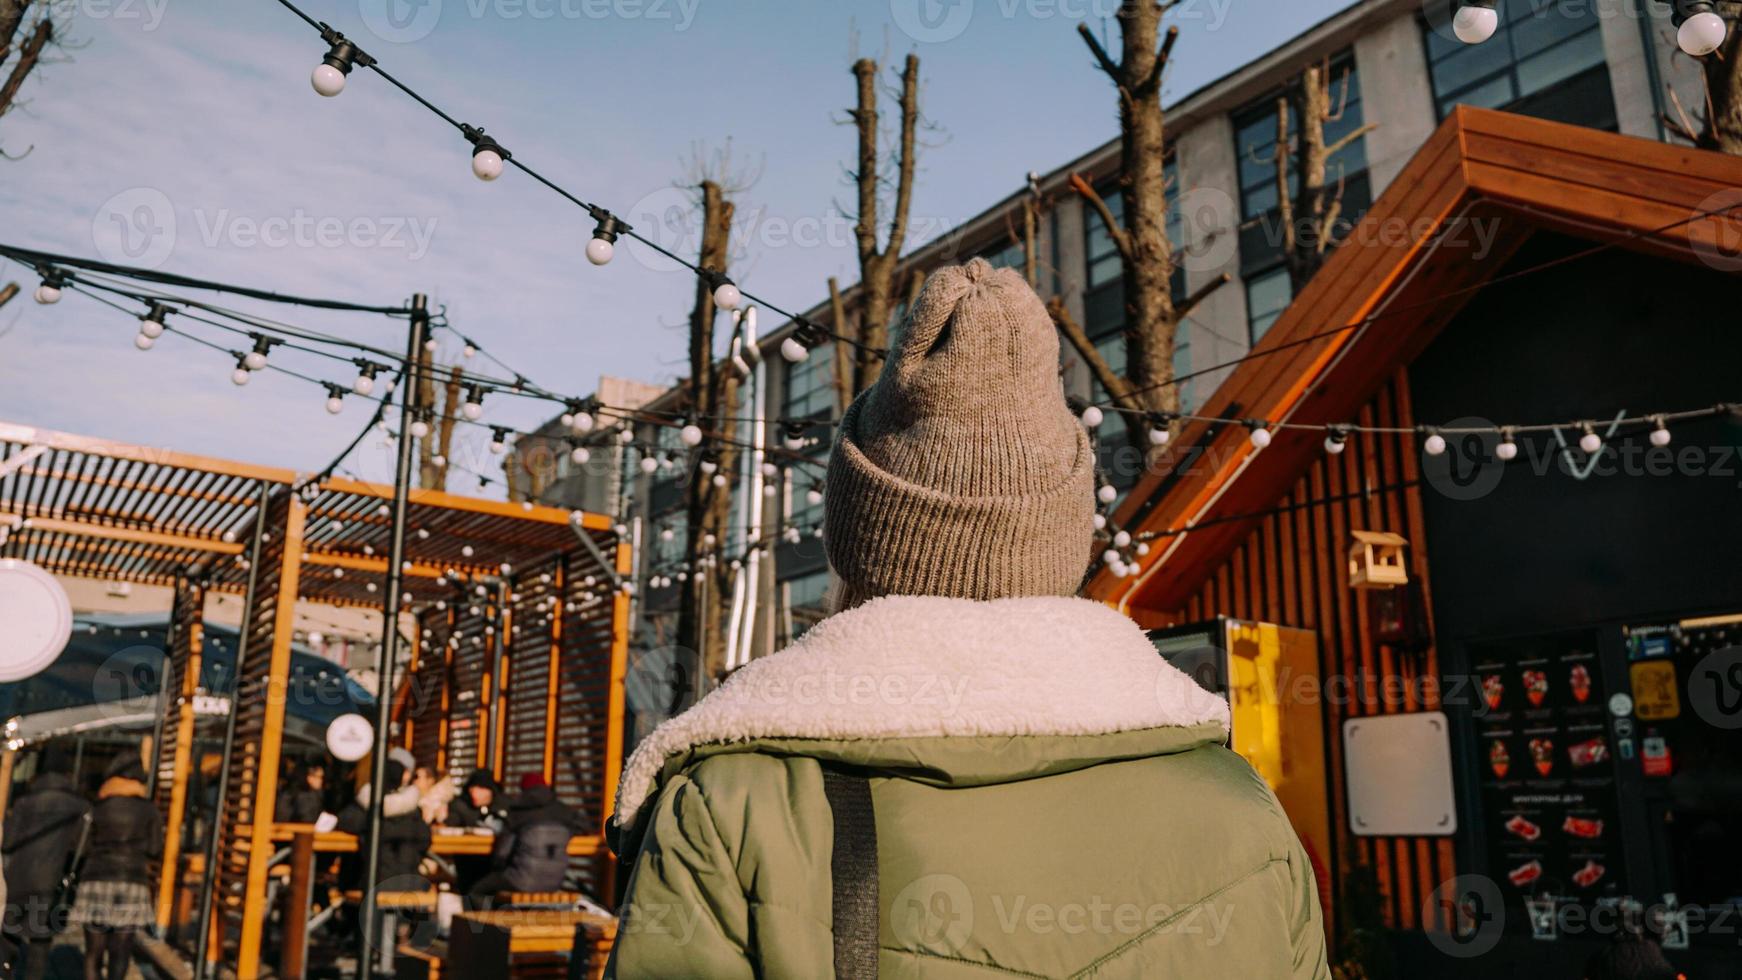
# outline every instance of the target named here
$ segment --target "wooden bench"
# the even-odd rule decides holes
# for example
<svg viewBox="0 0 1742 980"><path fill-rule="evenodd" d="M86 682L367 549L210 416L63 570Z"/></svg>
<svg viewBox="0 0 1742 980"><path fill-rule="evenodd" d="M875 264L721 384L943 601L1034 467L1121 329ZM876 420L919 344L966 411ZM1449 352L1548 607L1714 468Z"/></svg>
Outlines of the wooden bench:
<svg viewBox="0 0 1742 980"><path fill-rule="evenodd" d="M514 909L518 908L541 909L574 909L583 897L580 893L561 891L527 892L514 891L503 891L495 894L494 899L497 909Z"/></svg>
<svg viewBox="0 0 1742 980"><path fill-rule="evenodd" d="M446 971L453 976L505 977L511 980L566 980L571 977L597 980L601 975L617 931L616 918L589 912L528 909L508 909L460 913L455 917L450 932Z"/></svg>

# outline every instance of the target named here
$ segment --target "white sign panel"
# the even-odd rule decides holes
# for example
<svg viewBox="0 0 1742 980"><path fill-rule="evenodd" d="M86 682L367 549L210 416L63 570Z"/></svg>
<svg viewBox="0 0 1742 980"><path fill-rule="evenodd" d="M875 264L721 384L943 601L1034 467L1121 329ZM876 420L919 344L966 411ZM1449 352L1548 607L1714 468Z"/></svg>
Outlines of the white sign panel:
<svg viewBox="0 0 1742 980"><path fill-rule="evenodd" d="M371 751L373 746L373 729L371 723L360 714L348 713L335 718L329 725L325 739L327 747L334 757L342 761L353 762L361 759Z"/></svg>
<svg viewBox="0 0 1742 980"><path fill-rule="evenodd" d="M1442 711L1356 718L1344 721L1343 732L1350 831L1359 836L1446 836L1457 830L1448 721Z"/></svg>
<svg viewBox="0 0 1742 980"><path fill-rule="evenodd" d="M0 559L0 682L20 681L36 674L55 661L70 639L72 626L72 611L66 592L54 577L35 564L16 559Z"/></svg>

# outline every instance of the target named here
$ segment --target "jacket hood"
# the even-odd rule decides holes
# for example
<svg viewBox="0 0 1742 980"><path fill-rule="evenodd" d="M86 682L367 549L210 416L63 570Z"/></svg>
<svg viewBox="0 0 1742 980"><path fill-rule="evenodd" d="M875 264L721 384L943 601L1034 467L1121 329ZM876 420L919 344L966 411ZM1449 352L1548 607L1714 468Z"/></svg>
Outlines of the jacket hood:
<svg viewBox="0 0 1742 980"><path fill-rule="evenodd" d="M131 797L144 798L146 794L146 788L143 782L124 776L117 775L110 777L104 781L99 790L98 795L99 800L114 797Z"/></svg>
<svg viewBox="0 0 1742 980"><path fill-rule="evenodd" d="M538 786L523 791L509 800L507 808L511 811L536 809L559 801L553 789L548 786Z"/></svg>
<svg viewBox="0 0 1742 980"><path fill-rule="evenodd" d="M666 777L706 755L737 751L762 751L842 762L940 785L982 785L1062 772L1115 760L1172 753L1226 740L1230 725L1228 704L1164 661L1136 623L1110 608L1081 598L1031 597L985 601L919 596L886 596L827 618L785 651L749 663L687 712L662 724L637 747L624 768L613 821L627 828Z"/></svg>

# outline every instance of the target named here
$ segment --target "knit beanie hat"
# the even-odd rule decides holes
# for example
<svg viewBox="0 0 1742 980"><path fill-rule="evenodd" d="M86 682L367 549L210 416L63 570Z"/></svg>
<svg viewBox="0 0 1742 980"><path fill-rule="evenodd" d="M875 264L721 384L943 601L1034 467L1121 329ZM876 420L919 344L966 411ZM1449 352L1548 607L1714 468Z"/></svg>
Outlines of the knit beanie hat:
<svg viewBox="0 0 1742 980"><path fill-rule="evenodd" d="M1085 432L1065 403L1059 375L1059 350L1054 325L1039 298L1020 275L977 258L962 266L934 270L898 333L879 379L850 405L841 421L828 470L824 535L829 560L841 582L844 606L888 594L941 596L985 600L1012 596L1070 595L1077 592L1091 556L1095 457Z"/></svg>

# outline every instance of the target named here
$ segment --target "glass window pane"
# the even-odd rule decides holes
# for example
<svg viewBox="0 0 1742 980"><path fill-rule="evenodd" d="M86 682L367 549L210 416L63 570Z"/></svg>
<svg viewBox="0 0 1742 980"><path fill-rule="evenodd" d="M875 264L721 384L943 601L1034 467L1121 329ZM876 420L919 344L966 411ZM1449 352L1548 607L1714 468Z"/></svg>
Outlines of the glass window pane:
<svg viewBox="0 0 1742 980"><path fill-rule="evenodd" d="M1435 91L1443 95L1448 95L1483 81L1496 72L1504 70L1512 59L1507 41L1503 33L1481 44L1462 45L1458 51L1435 64L1431 71Z"/></svg>
<svg viewBox="0 0 1742 980"><path fill-rule="evenodd" d="M1252 343L1256 344L1287 306L1293 295L1286 268L1279 268L1248 280L1247 288L1250 328Z"/></svg>
<svg viewBox="0 0 1742 980"><path fill-rule="evenodd" d="M1529 95L1604 62L1600 33L1592 31L1547 50L1538 56L1521 61L1517 67L1520 95Z"/></svg>

